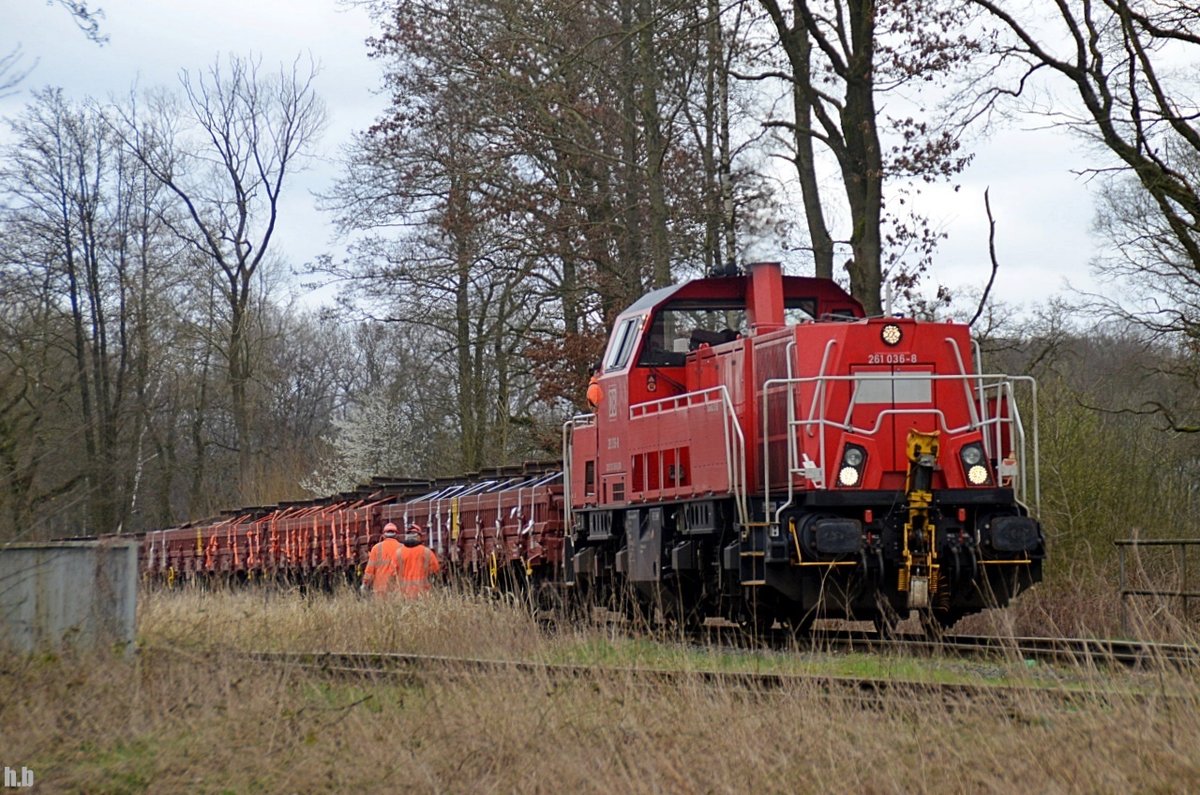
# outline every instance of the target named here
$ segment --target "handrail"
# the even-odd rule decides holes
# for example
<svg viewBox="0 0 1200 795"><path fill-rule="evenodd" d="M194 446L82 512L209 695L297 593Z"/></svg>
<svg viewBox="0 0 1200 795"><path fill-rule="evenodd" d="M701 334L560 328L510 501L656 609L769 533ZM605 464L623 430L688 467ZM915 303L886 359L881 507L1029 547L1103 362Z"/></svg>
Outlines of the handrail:
<svg viewBox="0 0 1200 795"><path fill-rule="evenodd" d="M827 341L820 365L817 374L817 378L821 378L825 376L826 368L831 351L837 341L834 337ZM823 402L825 396L824 385L822 384L818 386L818 393L814 397L813 407L809 418L811 421L816 411L819 404ZM791 359L789 354L788 369L788 379L793 378L791 367Z"/></svg>
<svg viewBox="0 0 1200 795"><path fill-rule="evenodd" d="M576 427L590 427L596 423L596 413L587 413L573 416L563 423L562 438L562 447L563 461L562 465L563 487L564 536L569 536L573 531L573 519L571 485L572 479L571 467L573 434Z"/></svg>
<svg viewBox="0 0 1200 795"><path fill-rule="evenodd" d="M666 413L706 405L712 402L711 397L717 396L724 410L723 422L724 442L727 479L733 492L740 520L744 525L748 520L745 443L745 436L726 386L722 385L636 404L629 407L629 417L631 421L651 414Z"/></svg>
<svg viewBox="0 0 1200 795"><path fill-rule="evenodd" d="M976 381L976 393L981 395L983 394L984 386L982 379L982 353L978 339L972 337L970 341L976 367L975 373ZM980 401L980 419L981 423L986 423L989 419L987 401ZM985 440L985 450L990 456L992 452Z"/></svg>
<svg viewBox="0 0 1200 795"><path fill-rule="evenodd" d="M959 348L954 338L948 336L943 339L951 348L954 354L960 373L963 378L963 388L968 408L974 428L980 425L980 418L975 407L975 401L971 393L971 388L968 379L969 377Z"/></svg>
<svg viewBox="0 0 1200 795"><path fill-rule="evenodd" d="M1200 539L1194 538L1159 539L1142 539L1135 538L1114 540L1114 545L1118 548L1119 568L1119 594L1122 610L1122 627L1125 634L1130 635L1129 610L1128 606L1129 596L1144 596L1169 599L1178 598L1181 603L1182 613L1181 618L1186 621L1190 618L1189 608L1191 599L1200 599L1200 590L1191 590L1192 579L1189 575L1188 557L1189 547L1200 546ZM1147 587L1139 588L1133 587L1127 575L1127 564L1126 559L1127 549L1132 548L1136 554L1139 547L1174 547L1177 553L1176 570L1178 577L1178 586L1174 588ZM1145 574L1145 567L1141 565L1142 573Z"/></svg>
<svg viewBox="0 0 1200 795"><path fill-rule="evenodd" d="M1026 451L1028 442L1025 426L1015 399L1014 383L1026 383L1031 390L1033 467L1032 489L1034 514L1040 504L1040 473L1036 382L1031 376L1016 376L1000 373L967 373L960 364L960 373L940 374L929 372L868 372L845 375L818 375L799 378L771 378L762 383L763 489L765 509L770 510L771 477L769 452L771 432L768 404L770 397L784 387L788 395L787 430L787 500L775 509L775 522L794 499L796 474L806 472L801 467L799 449L794 443L799 434L813 435L819 431L817 467L823 475L826 467L825 430L832 429L869 436L878 434L886 416L919 415L937 417L940 428L950 435L971 430L982 430L984 443L991 458L995 458L1002 446L1002 432L1007 426L1011 450L1020 451L1016 496L1019 501L1024 499L1029 481ZM845 418L841 423L826 416L823 400L829 384L842 382L857 385L871 378L877 379L923 381L962 381L971 417L965 425L951 428L943 411L933 406L914 408L886 408L877 412L872 427L857 427L850 421L857 399L858 389L851 394ZM812 404L806 420L795 419L795 389L806 384L814 385ZM986 403L993 392L998 403L1004 399L1009 408L1008 415L986 413ZM983 417L976 410L977 405L985 406ZM824 488L823 478L817 488ZM977 386L972 394L971 382Z"/></svg>
<svg viewBox="0 0 1200 795"><path fill-rule="evenodd" d="M762 464L764 476L764 516L770 512L769 488L770 476L769 434L767 433L768 411L766 383L764 384L762 413L764 430ZM787 500L775 509L775 522L778 523L781 513L793 503L795 496L794 482L790 475L794 469L790 464L799 458L798 440L795 435L789 433L787 438L789 469ZM818 378L824 375L833 349L838 340L831 338L826 342L818 372ZM825 390L823 381L818 384L809 416L810 423L825 399ZM791 338L785 349L785 356L787 367L787 381L793 381L793 353L795 349L795 339ZM797 423L795 416L795 402L790 395L787 402L788 428L794 427ZM823 435L819 440L823 460L824 440ZM810 427L809 436L813 435Z"/></svg>

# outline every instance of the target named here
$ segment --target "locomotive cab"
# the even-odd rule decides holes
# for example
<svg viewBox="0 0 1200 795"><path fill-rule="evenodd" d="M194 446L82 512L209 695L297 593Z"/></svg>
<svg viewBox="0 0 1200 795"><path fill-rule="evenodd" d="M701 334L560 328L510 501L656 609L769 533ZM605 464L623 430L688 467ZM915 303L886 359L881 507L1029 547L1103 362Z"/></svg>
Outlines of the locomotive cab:
<svg viewBox="0 0 1200 795"><path fill-rule="evenodd" d="M653 291L629 307L617 318L602 361L601 383L605 395L616 388L621 405L628 406L653 401L696 390L699 384L689 382L689 354L717 348L724 356L740 347L733 344L744 338L826 317L862 318L861 305L829 280L781 276L777 263L754 265L752 275L702 279ZM614 412L612 406L600 416Z"/></svg>

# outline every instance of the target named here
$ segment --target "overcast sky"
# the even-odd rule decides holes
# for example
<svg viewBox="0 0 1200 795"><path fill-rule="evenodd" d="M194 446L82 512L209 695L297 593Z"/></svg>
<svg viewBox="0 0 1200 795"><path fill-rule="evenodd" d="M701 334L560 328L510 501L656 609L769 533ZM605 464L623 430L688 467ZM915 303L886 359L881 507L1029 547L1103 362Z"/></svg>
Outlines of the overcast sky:
<svg viewBox="0 0 1200 795"><path fill-rule="evenodd" d="M280 251L293 266L301 266L323 252L341 252L311 194L327 187L337 171L333 159L354 130L364 129L387 103L373 91L379 82L377 67L366 57L364 39L374 32L364 11L342 8L333 0L207 0L203 2L172 0L100 0L105 13L100 29L110 39L101 47L87 40L63 10L38 0L0 0L0 53L20 43L33 70L16 95L0 101L0 116L17 114L33 89L47 85L62 86L72 98L120 96L134 85L178 87L179 69L204 69L221 53L261 54L265 68L309 53L322 65L316 87L328 106L329 120L317 163L296 182L283 209L276 239ZM955 289L983 288L990 271L983 189L990 186L1001 268L993 293L1002 300L1028 305L1063 290L1066 279L1077 288L1097 289L1090 276L1092 200L1084 180L1071 174L1087 165L1088 152L1066 134L1034 130L1032 122L1026 130L1014 126L972 146L976 156L955 194L947 185L927 189L928 204L937 224L951 235L938 252L933 276Z"/></svg>

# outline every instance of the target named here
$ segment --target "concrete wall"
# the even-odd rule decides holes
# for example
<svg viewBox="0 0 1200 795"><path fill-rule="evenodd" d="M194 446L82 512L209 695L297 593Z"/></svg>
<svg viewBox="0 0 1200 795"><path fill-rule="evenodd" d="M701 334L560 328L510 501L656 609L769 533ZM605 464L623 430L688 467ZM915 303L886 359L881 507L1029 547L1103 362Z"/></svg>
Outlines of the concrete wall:
<svg viewBox="0 0 1200 795"><path fill-rule="evenodd" d="M37 649L65 647L86 648L110 644L126 651L133 650L138 575L136 541L108 539L98 541L87 541L16 544L0 548L0 647L8 651L29 652Z"/></svg>

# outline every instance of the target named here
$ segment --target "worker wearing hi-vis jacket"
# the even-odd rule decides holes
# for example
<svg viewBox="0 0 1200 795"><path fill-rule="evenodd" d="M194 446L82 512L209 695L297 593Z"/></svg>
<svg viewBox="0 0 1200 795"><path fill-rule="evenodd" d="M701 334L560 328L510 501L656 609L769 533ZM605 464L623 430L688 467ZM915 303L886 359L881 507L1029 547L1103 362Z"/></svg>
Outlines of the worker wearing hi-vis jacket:
<svg viewBox="0 0 1200 795"><path fill-rule="evenodd" d="M410 597L422 595L430 590L432 578L440 572L440 563L435 553L421 542L421 528L414 524L409 527L399 552L399 591L402 595Z"/></svg>
<svg viewBox="0 0 1200 795"><path fill-rule="evenodd" d="M390 522L385 525L382 540L373 546L369 554L367 564L364 570L361 589L364 593L370 590L379 595L399 590L399 559L402 546L398 538L398 527Z"/></svg>

